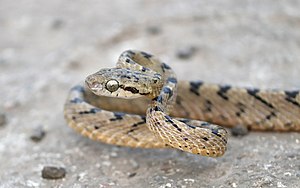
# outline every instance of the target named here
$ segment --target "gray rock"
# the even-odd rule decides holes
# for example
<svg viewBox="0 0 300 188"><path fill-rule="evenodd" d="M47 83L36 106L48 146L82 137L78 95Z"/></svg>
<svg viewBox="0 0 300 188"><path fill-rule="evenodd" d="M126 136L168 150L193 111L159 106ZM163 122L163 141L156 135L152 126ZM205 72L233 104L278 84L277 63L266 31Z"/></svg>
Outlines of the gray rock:
<svg viewBox="0 0 300 188"><path fill-rule="evenodd" d="M65 177L66 173L66 172L65 168L52 166L45 166L42 171L42 178L47 179L60 179Z"/></svg>
<svg viewBox="0 0 300 188"><path fill-rule="evenodd" d="M46 135L46 131L44 130L43 126L39 126L35 128L34 129L31 134L30 139L33 141L38 142L42 140L45 136Z"/></svg>
<svg viewBox="0 0 300 188"><path fill-rule="evenodd" d="M197 50L198 49L194 46L187 46L183 47L177 50L176 55L178 58L183 59L188 59L192 57L195 53Z"/></svg>
<svg viewBox="0 0 300 188"><path fill-rule="evenodd" d="M240 125L238 125L230 129L231 131L232 136L244 136L248 134L249 132L247 128L247 127Z"/></svg>

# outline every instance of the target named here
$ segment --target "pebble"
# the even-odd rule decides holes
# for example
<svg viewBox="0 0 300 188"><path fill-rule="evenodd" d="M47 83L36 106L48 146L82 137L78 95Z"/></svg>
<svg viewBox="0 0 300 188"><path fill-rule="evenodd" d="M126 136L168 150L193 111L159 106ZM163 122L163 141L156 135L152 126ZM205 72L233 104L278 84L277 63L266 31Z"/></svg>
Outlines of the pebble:
<svg viewBox="0 0 300 188"><path fill-rule="evenodd" d="M234 127L232 129L231 127L231 132L232 136L236 136L234 137L240 136L244 136L248 134L249 133L248 129L244 126L240 125L238 125Z"/></svg>
<svg viewBox="0 0 300 188"><path fill-rule="evenodd" d="M159 26L155 26L153 25L146 28L147 33L151 34L152 35L156 35L160 33L161 33L161 28Z"/></svg>
<svg viewBox="0 0 300 188"><path fill-rule="evenodd" d="M128 178L132 178L132 177L136 176L137 173L135 172L131 173L128 175Z"/></svg>
<svg viewBox="0 0 300 188"><path fill-rule="evenodd" d="M53 20L53 21L51 25L52 28L55 29L59 29L63 27L65 23L64 22L64 21L60 19L57 19Z"/></svg>
<svg viewBox="0 0 300 188"><path fill-rule="evenodd" d="M0 126L2 126L6 124L6 117L5 113L1 113L0 111Z"/></svg>
<svg viewBox="0 0 300 188"><path fill-rule="evenodd" d="M183 59L188 59L192 57L195 53L197 50L197 48L193 46L185 46L187 47L183 47L177 50L176 55L178 58Z"/></svg>
<svg viewBox="0 0 300 188"><path fill-rule="evenodd" d="M42 171L42 178L47 179L60 179L65 177L66 173L66 172L65 168L61 167L49 166L45 166Z"/></svg>
<svg viewBox="0 0 300 188"><path fill-rule="evenodd" d="M30 139L35 142L39 142L40 141L45 137L46 133L43 127L41 126L39 126L37 127L33 130L31 134Z"/></svg>

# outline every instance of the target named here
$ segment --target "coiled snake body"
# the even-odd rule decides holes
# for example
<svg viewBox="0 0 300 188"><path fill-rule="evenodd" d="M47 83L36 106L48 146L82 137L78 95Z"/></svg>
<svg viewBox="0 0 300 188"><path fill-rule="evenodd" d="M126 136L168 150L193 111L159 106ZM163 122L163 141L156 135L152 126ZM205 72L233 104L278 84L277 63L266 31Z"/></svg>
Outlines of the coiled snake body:
<svg viewBox="0 0 300 188"><path fill-rule="evenodd" d="M150 54L144 52L128 50L122 53L118 60L116 68L103 69L91 75L86 78L86 87L79 85L72 88L66 101L64 109L65 119L70 126L83 135L95 140L116 145L133 147L156 148L173 147L188 152L213 157L222 156L226 150L227 138L227 133L225 129L217 124L231 127L241 125L253 130L290 131L300 131L300 96L298 91L283 91L237 88L204 83L200 81L177 81L175 74L167 64L163 63ZM137 98L131 100L121 98Z"/></svg>

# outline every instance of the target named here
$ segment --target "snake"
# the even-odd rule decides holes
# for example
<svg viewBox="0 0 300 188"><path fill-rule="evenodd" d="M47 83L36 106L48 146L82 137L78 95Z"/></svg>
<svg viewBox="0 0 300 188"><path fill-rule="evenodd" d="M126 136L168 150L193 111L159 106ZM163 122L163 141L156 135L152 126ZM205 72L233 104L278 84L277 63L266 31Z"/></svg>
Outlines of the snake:
<svg viewBox="0 0 300 188"><path fill-rule="evenodd" d="M298 90L288 91L271 89L267 90L252 88L233 87L229 85L223 85L208 83L201 81L179 81L171 67L150 53L134 50L127 50L120 54L115 68L104 68L86 77L85 84L78 84L71 88L64 105L64 114L67 124L82 135L94 140L113 145L137 148L173 148L194 154L210 157L218 157L223 156L227 149L228 133L225 127L243 126L250 130L259 131L300 132L300 95Z"/></svg>

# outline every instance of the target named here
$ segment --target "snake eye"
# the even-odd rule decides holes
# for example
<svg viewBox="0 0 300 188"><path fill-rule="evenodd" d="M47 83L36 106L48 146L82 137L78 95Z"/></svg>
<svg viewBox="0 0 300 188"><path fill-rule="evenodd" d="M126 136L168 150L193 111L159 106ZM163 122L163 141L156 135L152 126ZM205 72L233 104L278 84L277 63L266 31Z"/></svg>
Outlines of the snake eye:
<svg viewBox="0 0 300 188"><path fill-rule="evenodd" d="M110 80L106 82L106 89L111 92L113 92L117 90L118 90L119 86L119 84L117 80Z"/></svg>

